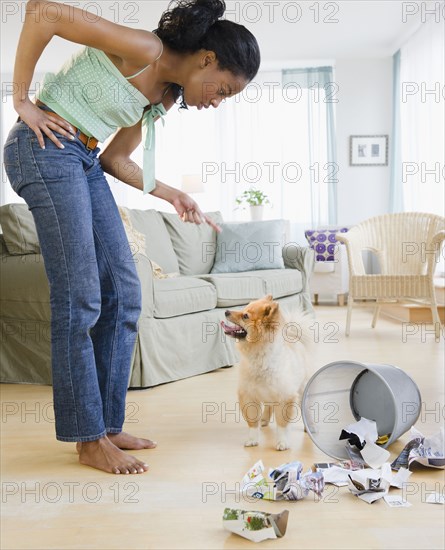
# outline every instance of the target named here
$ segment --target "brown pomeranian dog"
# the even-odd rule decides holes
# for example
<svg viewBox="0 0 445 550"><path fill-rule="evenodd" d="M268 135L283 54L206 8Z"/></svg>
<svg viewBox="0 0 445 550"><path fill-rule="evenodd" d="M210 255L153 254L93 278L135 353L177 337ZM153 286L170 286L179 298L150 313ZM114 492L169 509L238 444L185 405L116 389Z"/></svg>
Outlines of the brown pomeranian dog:
<svg viewBox="0 0 445 550"><path fill-rule="evenodd" d="M232 324L221 323L222 328L227 336L237 339L237 348L241 357L239 378L238 395L242 415L249 427L249 435L244 446L257 446L259 439L259 425L268 426L273 413L277 424L277 438L276 449L281 451L289 448L289 423L295 420L299 413L302 393L307 379L306 358L310 341L308 328L309 316L298 314L291 320L285 318L280 309L279 304L269 295L264 298L251 302L242 310L229 310L225 312L226 319Z"/></svg>

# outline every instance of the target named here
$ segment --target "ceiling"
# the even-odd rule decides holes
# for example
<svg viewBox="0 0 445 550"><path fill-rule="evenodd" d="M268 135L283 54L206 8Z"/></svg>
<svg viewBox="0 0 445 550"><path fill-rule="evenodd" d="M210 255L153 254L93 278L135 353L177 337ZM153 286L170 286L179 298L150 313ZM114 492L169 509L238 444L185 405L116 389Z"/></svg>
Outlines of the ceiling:
<svg viewBox="0 0 445 550"><path fill-rule="evenodd" d="M444 2L409 2L398 0L343 0L329 1L303 0L295 1L279 0L227 0L227 18L245 25L254 33L260 44L264 67L284 61L289 65L310 60L323 60L380 58L391 56L420 25L425 17L425 8L437 6L444 11ZM168 7L168 0L137 0L87 1L78 0L74 5L88 5L88 10L121 24L137 28L154 29L161 13ZM1 43L2 74L5 75L13 71L15 53L21 29L25 2L2 2ZM39 61L36 71L56 70L69 55L80 47L55 36L46 48ZM11 13L11 9L17 9L17 13ZM441 19L443 25L444 16L442 11Z"/></svg>

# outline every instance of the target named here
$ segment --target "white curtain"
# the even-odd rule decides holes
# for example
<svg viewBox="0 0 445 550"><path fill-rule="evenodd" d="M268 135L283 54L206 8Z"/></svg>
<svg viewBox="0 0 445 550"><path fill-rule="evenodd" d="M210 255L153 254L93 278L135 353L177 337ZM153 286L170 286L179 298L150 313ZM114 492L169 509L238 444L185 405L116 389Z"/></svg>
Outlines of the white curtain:
<svg viewBox="0 0 445 550"><path fill-rule="evenodd" d="M204 211L220 210L225 220L249 220L249 211L237 208L235 198L252 185L267 194L270 201L264 212L264 219L285 218L291 222L291 239L305 244L304 230L321 224L334 223L333 216L336 206L330 182L336 178L335 168L326 164L333 160L332 120L327 113L334 106L326 101L326 93L333 95L325 83L327 73L319 79L318 68L291 70L285 76L281 70L262 72L241 94L222 103L219 108L199 111L193 108L187 111L173 107L166 117L164 127L158 122L156 126L156 177L174 187L181 188L182 176L186 174L200 174L204 184L203 192L192 195ZM174 208L166 202L148 195L144 197L141 192L107 176L117 204L131 208L148 209L153 208L174 213ZM4 177L2 202L16 202L20 200L9 188ZM3 116L7 112L10 117L2 117L8 128L16 115L11 106L3 105ZM142 146L133 153L132 158L142 167ZM314 76L320 85L314 85Z"/></svg>
<svg viewBox="0 0 445 550"><path fill-rule="evenodd" d="M435 17L430 17L400 50L400 87L399 92L400 104L400 145L402 189L402 208L406 211L423 211L444 215L445 205L444 187L445 117L444 105L445 101L445 28L443 20L436 22Z"/></svg>
<svg viewBox="0 0 445 550"><path fill-rule="evenodd" d="M303 91L302 97L307 113L307 134L308 150L301 160L305 166L307 175L304 180L306 192L310 197L310 203L311 213L310 217L311 227L315 227L328 224L333 225L337 223L337 197L338 167L336 155L335 114L334 106L338 101L338 87L334 80L332 67L313 67L289 70L283 71L283 89L294 85ZM300 150L294 150L294 156L300 158ZM305 221L309 221L307 213Z"/></svg>
<svg viewBox="0 0 445 550"><path fill-rule="evenodd" d="M180 111L175 107L167 114L165 128L157 124L156 170L159 180L180 188L182 174L200 173L204 183L204 192L194 196L203 210L220 210L225 220L249 220L249 212L236 207L235 198L247 189L254 186L268 195L271 204L265 208L264 219L285 218L291 222L291 238L304 244L304 229L336 222L335 168L334 103L328 100L335 97L335 90L330 90L326 80L332 79L332 69L320 72L316 69L300 69L296 72L262 71L243 93L222 103L218 109ZM124 198L129 206L141 205L141 196L132 192ZM149 198L149 207L169 209L162 201L155 203ZM140 163L141 151L136 151L133 158ZM311 77L306 79L307 71L311 71Z"/></svg>

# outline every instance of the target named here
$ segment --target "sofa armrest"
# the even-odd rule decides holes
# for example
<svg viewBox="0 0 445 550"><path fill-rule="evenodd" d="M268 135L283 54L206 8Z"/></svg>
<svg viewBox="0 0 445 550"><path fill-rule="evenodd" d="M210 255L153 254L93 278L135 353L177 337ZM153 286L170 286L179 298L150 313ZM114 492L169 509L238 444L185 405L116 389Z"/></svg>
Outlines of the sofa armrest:
<svg viewBox="0 0 445 550"><path fill-rule="evenodd" d="M23 322L31 320L36 321L50 321L50 307L49 286L44 264L43 257L39 254L9 255L6 250L2 250L0 267L1 271L0 284L0 316L4 319L19 319Z"/></svg>
<svg viewBox="0 0 445 550"><path fill-rule="evenodd" d="M313 249L309 247L302 247L294 243L286 244L283 249L283 255L284 263L286 268L296 269L301 272L303 281L303 289L307 290L309 286L309 282L314 268L315 257L315 253Z"/></svg>
<svg viewBox="0 0 445 550"><path fill-rule="evenodd" d="M0 236L0 256L1 258L5 257L10 256L10 254L7 248L3 233L2 235L1 233Z"/></svg>
<svg viewBox="0 0 445 550"><path fill-rule="evenodd" d="M135 262L138 275L141 283L142 305L141 317L147 317L152 318L154 314L154 284L153 267L151 262L145 254L136 253L133 257Z"/></svg>

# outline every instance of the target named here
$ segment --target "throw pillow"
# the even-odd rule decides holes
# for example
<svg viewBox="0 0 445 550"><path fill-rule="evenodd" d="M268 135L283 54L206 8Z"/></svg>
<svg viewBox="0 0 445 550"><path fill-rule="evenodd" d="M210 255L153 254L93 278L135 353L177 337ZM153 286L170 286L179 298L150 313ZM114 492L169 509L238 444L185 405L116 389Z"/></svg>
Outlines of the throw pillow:
<svg viewBox="0 0 445 550"><path fill-rule="evenodd" d="M118 208L130 246L133 255L137 253L141 254L148 258L146 250L146 243L145 236L140 232L135 229L132 224L126 208L118 206Z"/></svg>
<svg viewBox="0 0 445 550"><path fill-rule="evenodd" d="M336 239L335 235L340 232L344 233L348 231L348 228L344 227L342 228L316 229L312 230L307 230L305 233L306 238L310 246L316 252L316 261L335 261L335 255L336 249L340 243Z"/></svg>
<svg viewBox="0 0 445 550"><path fill-rule="evenodd" d="M263 221L239 223L221 223L222 232L217 235L215 261L211 273L229 273L268 269L284 269L282 250L285 243L285 220Z"/></svg>
<svg viewBox="0 0 445 550"><path fill-rule="evenodd" d="M153 276L158 279L170 278L179 276L179 273L175 272L166 274L160 266L154 261L148 258L146 247L146 238L142 233L135 229L131 221L126 208L118 206L118 208L130 246L133 255L138 253L143 255L151 261Z"/></svg>
<svg viewBox="0 0 445 550"><path fill-rule="evenodd" d="M209 224L203 223L199 225L188 222L184 223L177 213L168 213L160 212L163 219L176 255L181 275L190 276L194 275L209 274L214 261L216 242L216 232ZM219 225L224 221L220 212L206 212L205 214Z"/></svg>

